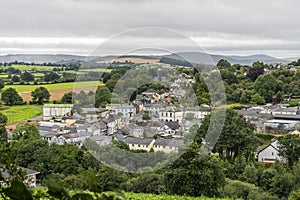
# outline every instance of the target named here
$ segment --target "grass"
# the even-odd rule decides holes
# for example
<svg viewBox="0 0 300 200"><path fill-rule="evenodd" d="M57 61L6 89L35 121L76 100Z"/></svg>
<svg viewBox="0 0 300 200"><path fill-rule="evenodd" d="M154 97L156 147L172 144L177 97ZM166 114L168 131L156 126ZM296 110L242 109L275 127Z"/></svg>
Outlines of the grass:
<svg viewBox="0 0 300 200"><path fill-rule="evenodd" d="M7 109L3 110L0 111L2 113L8 117L8 125L16 124L20 122L28 120L38 116L42 114L42 106L38 105L21 105L19 106L12 106Z"/></svg>
<svg viewBox="0 0 300 200"><path fill-rule="evenodd" d="M34 65L12 65L12 67L18 69L22 71L29 70L53 70L53 68L57 67L61 67L59 66L50 66Z"/></svg>
<svg viewBox="0 0 300 200"><path fill-rule="evenodd" d="M32 85L6 85L4 89L10 88L14 88L18 91L16 92L30 92L39 87L44 87L49 90L55 90L66 89L79 88L91 87L95 86L99 86L103 85L103 83L95 81L89 81L85 82L72 82L64 83L50 84Z"/></svg>
<svg viewBox="0 0 300 200"><path fill-rule="evenodd" d="M109 73L113 70L111 69L101 68L98 68L94 69L80 69L79 72L104 72Z"/></svg>
<svg viewBox="0 0 300 200"><path fill-rule="evenodd" d="M128 199L135 200L212 200L223 199L221 198L217 198L199 197L189 197L185 196L167 195L157 195L151 194L133 193L126 193L125 195ZM224 200L230 198L223 198Z"/></svg>
<svg viewBox="0 0 300 200"><path fill-rule="evenodd" d="M226 107L228 109L239 109L244 107L245 105L238 103L234 103L232 104L226 104L225 108Z"/></svg>

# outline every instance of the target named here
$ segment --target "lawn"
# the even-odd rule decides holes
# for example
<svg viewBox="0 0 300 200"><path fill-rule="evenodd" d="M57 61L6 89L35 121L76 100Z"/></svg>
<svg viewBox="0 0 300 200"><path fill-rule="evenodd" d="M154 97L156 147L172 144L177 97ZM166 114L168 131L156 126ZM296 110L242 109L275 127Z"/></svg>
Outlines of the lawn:
<svg viewBox="0 0 300 200"><path fill-rule="evenodd" d="M7 109L3 110L0 111L1 113L5 114L8 118L8 125L14 124L31 119L38 116L42 114L42 106L38 105L22 105L20 106L12 106Z"/></svg>
<svg viewBox="0 0 300 200"><path fill-rule="evenodd" d="M103 85L103 83L95 81L88 81L86 82L72 82L64 83L50 84L32 85L9 85L5 86L5 89L10 88L14 88L18 91L16 92L30 92L34 90L35 88L40 87L44 87L48 89L49 90L55 90L68 89L73 89L75 84L75 88L83 88L88 87L99 86Z"/></svg>

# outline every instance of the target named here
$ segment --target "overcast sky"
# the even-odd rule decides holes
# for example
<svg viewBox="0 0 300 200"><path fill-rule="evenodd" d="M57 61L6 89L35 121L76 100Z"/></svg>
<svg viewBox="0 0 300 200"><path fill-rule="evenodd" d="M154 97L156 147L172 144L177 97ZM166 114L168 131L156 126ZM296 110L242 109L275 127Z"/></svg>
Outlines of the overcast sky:
<svg viewBox="0 0 300 200"><path fill-rule="evenodd" d="M195 42L208 52L219 54L235 54L242 55L263 53L279 57L300 57L300 1L294 0L185 0L77 0L0 0L1 4L0 31L0 54L17 53L52 53L89 54L102 43L123 32L132 29L147 27L156 27L165 28L177 31ZM166 43L166 47L172 46L172 50L178 51L189 50L188 45L174 34L167 35L164 30L162 34L151 34L152 42L157 42L161 45ZM124 37L123 45L130 45L139 42L142 47L143 37L137 33ZM112 53L113 49L106 51L102 49L103 54ZM142 35L147 37L147 33Z"/></svg>

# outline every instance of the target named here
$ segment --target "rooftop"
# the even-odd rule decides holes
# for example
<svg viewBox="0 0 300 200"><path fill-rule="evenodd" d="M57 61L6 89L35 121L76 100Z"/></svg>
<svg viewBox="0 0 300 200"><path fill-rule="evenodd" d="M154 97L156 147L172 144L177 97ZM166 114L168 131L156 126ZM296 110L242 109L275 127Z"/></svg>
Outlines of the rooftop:
<svg viewBox="0 0 300 200"><path fill-rule="evenodd" d="M184 144L184 141L183 140L169 139L159 139L155 141L154 145L165 146L172 146L176 147L180 146Z"/></svg>
<svg viewBox="0 0 300 200"><path fill-rule="evenodd" d="M153 140L154 139L148 138L139 138L131 137L127 137L125 141L126 143L131 144L136 144L149 145Z"/></svg>
<svg viewBox="0 0 300 200"><path fill-rule="evenodd" d="M73 104L46 104L42 107L45 108L73 108Z"/></svg>

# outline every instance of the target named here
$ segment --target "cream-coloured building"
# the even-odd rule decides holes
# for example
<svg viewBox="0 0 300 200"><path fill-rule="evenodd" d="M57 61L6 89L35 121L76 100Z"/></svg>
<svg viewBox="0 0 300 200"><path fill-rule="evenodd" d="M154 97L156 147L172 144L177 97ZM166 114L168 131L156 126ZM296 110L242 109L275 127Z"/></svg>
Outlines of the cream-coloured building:
<svg viewBox="0 0 300 200"><path fill-rule="evenodd" d="M69 116L71 115L72 107L73 109L73 104L45 104L43 107L43 120L50 120L54 118L60 118L64 116Z"/></svg>

